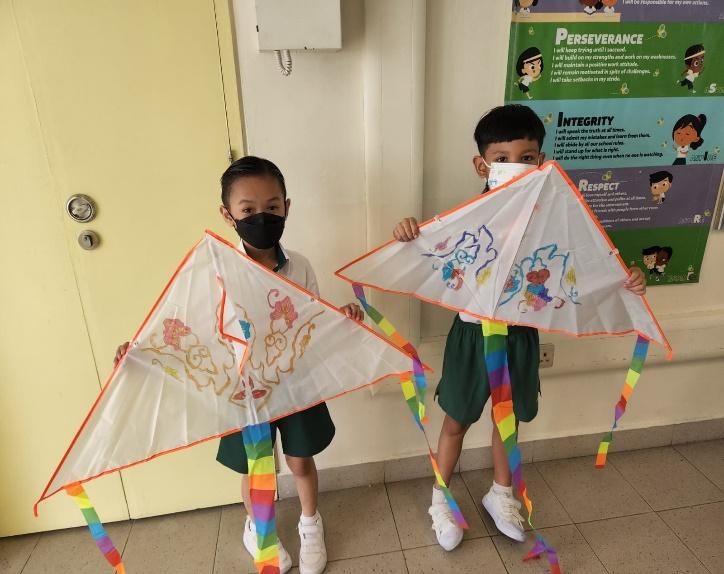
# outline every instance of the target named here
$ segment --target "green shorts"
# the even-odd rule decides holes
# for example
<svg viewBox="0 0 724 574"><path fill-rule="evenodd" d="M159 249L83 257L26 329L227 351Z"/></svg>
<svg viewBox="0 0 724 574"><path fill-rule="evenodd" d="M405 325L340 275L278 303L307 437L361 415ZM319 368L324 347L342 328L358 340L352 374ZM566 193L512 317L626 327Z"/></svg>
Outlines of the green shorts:
<svg viewBox="0 0 724 574"><path fill-rule="evenodd" d="M325 402L311 408L288 416L271 423L273 441L276 441L276 429L280 432L284 454L296 457L310 457L320 453L331 443L335 433L335 428ZM239 473L248 474L248 464L241 431L224 436L220 440L217 456L217 461L223 465Z"/></svg>
<svg viewBox="0 0 724 574"><path fill-rule="evenodd" d="M484 342L481 324L464 322L456 316L448 336L445 348L442 376L435 395L443 411L460 424L469 425L479 420L490 393L484 354ZM535 418L538 410L538 396L540 392L539 367L539 339L537 330L529 327L510 326L507 345L508 361L512 389L514 413L518 421L529 422Z"/></svg>

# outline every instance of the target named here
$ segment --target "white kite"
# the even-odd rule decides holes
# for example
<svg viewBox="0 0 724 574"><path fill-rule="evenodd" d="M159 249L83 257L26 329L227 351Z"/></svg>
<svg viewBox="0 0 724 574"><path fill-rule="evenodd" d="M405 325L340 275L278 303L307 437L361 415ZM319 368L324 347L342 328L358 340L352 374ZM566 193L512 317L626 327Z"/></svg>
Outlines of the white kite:
<svg viewBox="0 0 724 574"><path fill-rule="evenodd" d="M456 311L482 323L486 364L491 391L493 415L507 453L513 480L528 511L528 520L537 540L527 559L546 553L553 573L560 572L557 555L533 526L531 518L533 509L522 475L506 350L507 324L522 325L578 336L639 334L624 388L616 407L613 427L599 445L596 467L604 466L612 435L640 375L650 340L664 346L671 357L671 347L644 297L633 294L623 286L630 272L577 188L557 163L551 161L420 225L418 238L409 242L390 241L335 272L338 276L352 283L357 296L366 305L362 286L411 296ZM377 311L370 315L381 325L385 318Z"/></svg>
<svg viewBox="0 0 724 574"><path fill-rule="evenodd" d="M244 429L260 553L256 559L260 572L278 572L273 512L274 468L269 422L395 375L416 394L412 371L422 371L409 349L402 349L292 282L250 259L221 238L209 232L185 257L130 344L129 350L114 370L37 503L64 489L77 499L99 548L119 573L125 571L119 555L108 538L81 485L94 478L150 460L158 456Z"/></svg>

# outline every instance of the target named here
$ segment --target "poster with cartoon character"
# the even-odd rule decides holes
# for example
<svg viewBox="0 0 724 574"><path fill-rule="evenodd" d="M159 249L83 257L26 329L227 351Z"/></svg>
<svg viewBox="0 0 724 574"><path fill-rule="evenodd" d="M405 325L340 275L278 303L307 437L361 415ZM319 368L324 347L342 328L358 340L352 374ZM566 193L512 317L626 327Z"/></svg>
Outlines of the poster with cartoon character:
<svg viewBox="0 0 724 574"><path fill-rule="evenodd" d="M724 51L724 24L664 23L629 22L625 23L573 22L536 22L532 12L527 20L512 24L508 63L511 82L507 86L505 99L523 101L530 98L530 91L519 89L522 79L528 88L535 81L535 99L629 99L636 98L687 97L717 98L724 95L724 57L719 57L719 46ZM529 64L534 58L545 63L545 72Z"/></svg>
<svg viewBox="0 0 724 574"><path fill-rule="evenodd" d="M505 101L526 104L538 114L547 130L542 152L565 167L625 259L650 272L652 285L694 282L700 279L702 261L722 179L724 135L724 60L718 53L724 45L724 1L679 0L668 2L644 2L640 0L539 0L533 9L525 11L517 0L513 3ZM546 70L526 69L523 54L534 47Z"/></svg>

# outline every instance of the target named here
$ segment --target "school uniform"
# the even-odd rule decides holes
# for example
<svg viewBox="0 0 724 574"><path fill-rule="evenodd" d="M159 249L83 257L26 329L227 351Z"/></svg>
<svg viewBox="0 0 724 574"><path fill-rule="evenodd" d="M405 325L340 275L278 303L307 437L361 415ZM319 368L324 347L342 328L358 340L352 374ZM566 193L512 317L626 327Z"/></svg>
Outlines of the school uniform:
<svg viewBox="0 0 724 574"><path fill-rule="evenodd" d="M331 443L335 433L335 428L327 407L326 403L321 403L311 408L277 420L271 423L273 441L275 441L277 428L281 437L283 454L296 457L310 457L320 453ZM278 264L273 270L319 297L319 290L315 274L307 258L295 251L285 250L280 244L277 248ZM239 473L248 474L248 464L241 431L221 437L216 460L223 465ZM239 249L244 251L243 243L239 243Z"/></svg>

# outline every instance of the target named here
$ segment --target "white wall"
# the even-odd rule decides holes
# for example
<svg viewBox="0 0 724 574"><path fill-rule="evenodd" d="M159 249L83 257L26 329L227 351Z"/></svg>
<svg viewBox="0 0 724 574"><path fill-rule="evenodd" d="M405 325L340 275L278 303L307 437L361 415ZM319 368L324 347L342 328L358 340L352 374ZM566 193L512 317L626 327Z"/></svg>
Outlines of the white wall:
<svg viewBox="0 0 724 574"><path fill-rule="evenodd" d="M384 190L387 199L382 216L379 210L379 191L370 175L370 161L382 161L390 172L412 170L415 142L393 137L415 125L412 113L399 118L389 110L400 109L400 97L410 97L406 87L419 85L413 71L420 57L413 47L405 58L405 46L414 45L415 28L410 19L421 0L397 0L392 7L374 0L342 0L343 50L331 53L294 53L294 72L286 79L276 69L273 54L256 52L253 0L235 0L237 35L248 151L275 160L286 175L293 207L285 240L287 246L307 254L316 269L323 296L340 305L353 299L350 287L332 276L333 271L377 242L378 216L394 221L416 210L427 216L462 201L479 189L472 167L474 125L484 111L502 102L509 18L506 4L468 0L427 2L423 191L416 194L414 174ZM649 298L676 350L673 363L663 363L655 350L621 427L636 428L724 416L723 371L724 365L724 303L719 294L724 278L724 233L711 235L700 284L653 288ZM540 416L522 431L522 440L599 432L608 428L633 346L634 338L581 340L544 336L556 344L556 367L544 371ZM329 403L338 431L334 442L318 459L320 468L391 459L425 453L424 444L398 391L390 387L375 395L363 390ZM427 308L423 309L423 358L439 371L448 317ZM385 298L383 311L401 319L410 331L416 330L408 300ZM490 424L487 420L471 429L465 447L482 446L490 443ZM368 143L370 122L378 122L384 117L383 147L374 157ZM430 435L435 440L442 418L439 407L431 405ZM386 65L383 74L369 74L369 49ZM396 66L404 94L385 89ZM366 99L377 93L383 94L372 107ZM401 41L387 41L397 28Z"/></svg>

